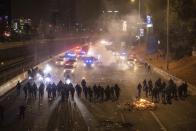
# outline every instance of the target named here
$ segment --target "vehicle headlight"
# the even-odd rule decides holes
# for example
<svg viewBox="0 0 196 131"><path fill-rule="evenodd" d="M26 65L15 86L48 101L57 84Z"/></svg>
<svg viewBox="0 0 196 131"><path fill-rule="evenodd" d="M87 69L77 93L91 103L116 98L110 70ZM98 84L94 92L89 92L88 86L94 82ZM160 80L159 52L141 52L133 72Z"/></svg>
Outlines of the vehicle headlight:
<svg viewBox="0 0 196 131"><path fill-rule="evenodd" d="M66 81L66 84L70 84L71 82L70 78L69 80L68 78Z"/></svg>
<svg viewBox="0 0 196 131"><path fill-rule="evenodd" d="M29 76L28 79L31 80L32 78L33 77Z"/></svg>
<svg viewBox="0 0 196 131"><path fill-rule="evenodd" d="M134 59L134 62L138 61L136 60L138 59Z"/></svg>
<svg viewBox="0 0 196 131"><path fill-rule="evenodd" d="M63 65L63 62L62 62L59 64Z"/></svg>
<svg viewBox="0 0 196 131"><path fill-rule="evenodd" d="M66 72L65 68L63 71L64 72Z"/></svg>
<svg viewBox="0 0 196 131"><path fill-rule="evenodd" d="M55 63L58 64L57 60Z"/></svg>
<svg viewBox="0 0 196 131"><path fill-rule="evenodd" d="M95 65L93 64L95 63L91 64L93 68Z"/></svg>
<svg viewBox="0 0 196 131"><path fill-rule="evenodd" d="M85 63L82 65L86 66L86 63Z"/></svg>
<svg viewBox="0 0 196 131"><path fill-rule="evenodd" d="M72 69L71 71L73 74L74 70L74 69Z"/></svg>

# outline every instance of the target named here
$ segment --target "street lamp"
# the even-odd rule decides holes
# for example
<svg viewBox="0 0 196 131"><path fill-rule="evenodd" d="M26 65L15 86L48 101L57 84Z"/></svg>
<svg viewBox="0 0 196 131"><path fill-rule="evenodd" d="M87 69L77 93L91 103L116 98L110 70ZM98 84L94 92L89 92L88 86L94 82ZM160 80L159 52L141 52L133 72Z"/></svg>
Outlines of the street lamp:
<svg viewBox="0 0 196 131"><path fill-rule="evenodd" d="M138 3L139 1L138 6L138 19L139 29L140 31L140 23L141 25L140 21L141 11L141 1L139 0ZM131 0L132 3L136 2L134 1L136 0ZM140 37L139 39L139 45L140 43Z"/></svg>
<svg viewBox="0 0 196 131"><path fill-rule="evenodd" d="M167 45L166 49L167 47L166 56L166 68L168 71L169 67L169 59L168 61L169 57L168 59L169 55L169 14L170 2L171 1L167 0Z"/></svg>
<svg viewBox="0 0 196 131"><path fill-rule="evenodd" d="M140 18L141 5L141 1L139 0L139 6L138 4L139 8L137 9L139 9L139 13L138 18ZM136 1L134 0L129 0L133 3Z"/></svg>

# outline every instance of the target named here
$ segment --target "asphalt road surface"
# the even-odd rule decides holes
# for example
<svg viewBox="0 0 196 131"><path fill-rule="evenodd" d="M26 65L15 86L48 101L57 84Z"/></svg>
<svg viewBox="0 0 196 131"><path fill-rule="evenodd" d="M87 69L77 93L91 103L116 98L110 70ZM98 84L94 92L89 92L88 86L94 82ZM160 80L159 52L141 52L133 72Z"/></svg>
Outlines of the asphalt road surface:
<svg viewBox="0 0 196 131"><path fill-rule="evenodd" d="M5 108L5 120L1 121L0 130L3 131L45 131L99 131L99 130L103 131L107 130L114 131L132 131L130 130L153 131L165 130L172 131L192 131L196 130L196 96L189 96L183 100L172 100L172 104L166 104L156 103L156 110L146 110L142 111L132 110L130 111L126 110L124 104L127 102L131 102L136 99L137 91L137 84L145 79L154 81L158 79L160 76L154 72L147 72L143 65L137 63L134 67L128 68L123 64L118 64L114 62L106 65L96 65L92 68L85 68L80 61L71 79L74 84L81 82L82 77L85 77L88 85L92 86L96 83L104 86L109 85L118 84L122 90L118 101L109 101L99 102L86 100L83 95L80 99L75 95L74 101L70 99L66 102L61 102L59 97L52 101L49 101L47 97L47 92L45 92L43 100L24 98L23 91L19 97L14 90L1 99L1 103ZM60 80L64 80L63 73L63 68L54 66L52 63L48 63L52 66L52 77L55 83ZM18 115L19 110L18 108L21 103L27 103L27 109L24 120L19 120ZM145 99L144 92L141 96ZM150 98L145 98L150 100Z"/></svg>

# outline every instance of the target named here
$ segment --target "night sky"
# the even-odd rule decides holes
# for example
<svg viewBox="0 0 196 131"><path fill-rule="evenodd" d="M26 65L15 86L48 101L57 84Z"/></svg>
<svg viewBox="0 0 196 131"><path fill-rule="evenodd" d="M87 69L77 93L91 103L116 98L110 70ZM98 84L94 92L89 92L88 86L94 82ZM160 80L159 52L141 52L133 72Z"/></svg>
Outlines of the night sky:
<svg viewBox="0 0 196 131"><path fill-rule="evenodd" d="M39 23L40 19L46 19L48 18L50 14L51 6L50 1L54 1L54 3L56 3L62 0L12 0L12 17L15 18L20 17L31 18L33 21L33 23ZM76 12L75 12L77 20L82 22L90 20L95 20L100 14L102 9L107 8L111 8L123 10L125 6L122 6L127 4L125 4L127 0L76 0L76 6L75 4L76 10Z"/></svg>

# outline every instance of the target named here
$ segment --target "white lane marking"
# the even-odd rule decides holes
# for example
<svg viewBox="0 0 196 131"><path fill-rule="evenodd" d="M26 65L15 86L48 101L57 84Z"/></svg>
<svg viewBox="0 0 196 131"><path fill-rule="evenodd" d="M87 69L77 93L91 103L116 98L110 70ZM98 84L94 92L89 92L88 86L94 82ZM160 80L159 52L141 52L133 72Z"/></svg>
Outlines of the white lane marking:
<svg viewBox="0 0 196 131"><path fill-rule="evenodd" d="M153 117L159 125L163 131L167 131L167 130L160 120L157 116L153 111L149 111Z"/></svg>

